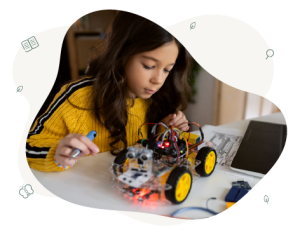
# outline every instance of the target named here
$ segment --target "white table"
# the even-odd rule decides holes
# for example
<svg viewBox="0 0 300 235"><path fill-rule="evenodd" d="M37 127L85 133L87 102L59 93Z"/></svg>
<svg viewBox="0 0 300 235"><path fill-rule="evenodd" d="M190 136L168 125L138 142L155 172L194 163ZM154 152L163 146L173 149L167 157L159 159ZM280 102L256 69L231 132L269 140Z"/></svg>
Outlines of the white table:
<svg viewBox="0 0 300 235"><path fill-rule="evenodd" d="M211 197L215 197L218 199L209 201L209 208L217 212L223 212L226 208L225 197L231 187L231 183L241 179L235 176L223 174L215 171L210 177L197 179L193 184L188 198L181 205L171 205L158 207L135 204L120 195L111 185L111 175L109 168L114 158L108 151L94 156L88 156L79 160L71 169L64 172L53 172L49 173L41 172L32 169L32 172L44 187L57 196L70 202L84 206L95 208L123 211L143 212L162 215L169 215L179 208L194 206L205 208L207 199ZM222 127L233 128L242 130L246 130L250 120L254 120L270 122L274 123L285 124L285 119L281 113L277 113L268 116L231 123L226 125L222 125ZM180 214L179 217L193 218L195 219L213 216L207 212L197 211L188 211ZM260 178L254 177L249 183L251 187L259 182Z"/></svg>

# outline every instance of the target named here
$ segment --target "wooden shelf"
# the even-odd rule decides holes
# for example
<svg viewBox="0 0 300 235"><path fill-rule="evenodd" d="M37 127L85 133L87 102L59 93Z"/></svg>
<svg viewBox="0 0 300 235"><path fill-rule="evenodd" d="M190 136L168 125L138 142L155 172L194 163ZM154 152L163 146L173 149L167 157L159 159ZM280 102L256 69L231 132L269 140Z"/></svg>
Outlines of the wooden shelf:
<svg viewBox="0 0 300 235"><path fill-rule="evenodd" d="M111 21L112 21L119 11L115 10L103 10L105 11L93 12L88 15L84 16L73 24L68 31L66 35L66 39L68 51L68 56L69 58L71 79L74 81L79 79L80 77L79 73L83 66L79 64L79 57L83 58L87 55L85 52L89 50L88 46L83 47L83 50L78 51L77 44L77 40L82 36L87 37L91 37L99 36L99 40L101 40L103 34L104 34L107 27ZM83 51L85 53L84 55L80 54ZM82 64L82 58L80 63ZM84 21L84 24L81 23Z"/></svg>

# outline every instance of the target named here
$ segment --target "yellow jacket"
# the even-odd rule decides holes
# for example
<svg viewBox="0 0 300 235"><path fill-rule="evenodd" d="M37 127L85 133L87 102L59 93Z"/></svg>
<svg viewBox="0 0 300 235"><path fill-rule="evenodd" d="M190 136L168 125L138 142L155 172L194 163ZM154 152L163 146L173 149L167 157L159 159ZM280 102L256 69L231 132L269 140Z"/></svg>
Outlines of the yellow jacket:
<svg viewBox="0 0 300 235"><path fill-rule="evenodd" d="M109 144L112 140L109 133L104 126L99 123L94 116L91 110L84 110L76 108L71 104L88 109L89 99L93 83L93 78L86 78L62 87L59 93L57 94L45 113L36 120L28 135L26 146L26 154L28 163L31 168L41 171L51 172L54 171L64 171L67 170L59 167L54 163L54 157L58 143L63 138L70 133L78 133L86 135L92 130L96 131L97 135L93 142L97 145L101 152L105 152L111 150ZM127 100L128 108L128 121L126 128L128 146L132 146L138 139L138 129L146 120L146 112L149 105L149 100L145 100L137 97L133 107L130 107L130 100ZM143 126L142 132L144 139L147 135L147 126ZM123 148L124 146L122 142L117 143L117 148ZM67 95L70 102L66 99Z"/></svg>

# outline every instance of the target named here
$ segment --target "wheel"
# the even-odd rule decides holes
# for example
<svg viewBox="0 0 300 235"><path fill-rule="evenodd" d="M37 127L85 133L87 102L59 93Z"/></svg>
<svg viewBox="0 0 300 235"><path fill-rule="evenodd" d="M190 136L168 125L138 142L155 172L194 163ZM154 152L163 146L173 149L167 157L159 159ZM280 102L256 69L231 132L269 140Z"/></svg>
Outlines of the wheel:
<svg viewBox="0 0 300 235"><path fill-rule="evenodd" d="M209 147L204 147L200 149L196 157L196 160L200 160L201 162L195 169L198 174L205 177L210 176L213 172L215 168L217 156L216 152L213 148Z"/></svg>
<svg viewBox="0 0 300 235"><path fill-rule="evenodd" d="M177 166L170 174L167 181L167 184L171 185L173 187L170 189L165 191L165 195L168 200L175 204L179 204L183 202L187 197L190 191L192 184L192 175L190 171L186 168Z"/></svg>
<svg viewBox="0 0 300 235"><path fill-rule="evenodd" d="M117 165L113 165L113 171L116 176L119 174L117 173L123 173L124 171L124 166L128 166L129 162L129 160L126 156L127 151L122 152L117 155L114 161L115 164L117 164Z"/></svg>

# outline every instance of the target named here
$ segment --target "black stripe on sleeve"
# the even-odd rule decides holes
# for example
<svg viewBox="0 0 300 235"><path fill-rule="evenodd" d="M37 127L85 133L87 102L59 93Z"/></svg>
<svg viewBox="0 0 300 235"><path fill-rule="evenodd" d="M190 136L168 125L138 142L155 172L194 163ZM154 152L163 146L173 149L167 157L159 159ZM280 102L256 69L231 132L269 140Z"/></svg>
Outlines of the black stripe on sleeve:
<svg viewBox="0 0 300 235"><path fill-rule="evenodd" d="M94 81L94 78L86 78L70 85L65 92L62 93L51 106L48 112L44 114L38 118L38 123L33 131L29 132L28 137L26 138L30 138L30 136L38 134L43 130L44 124L51 116L57 109L67 98L68 97L76 91L84 87L92 85Z"/></svg>
<svg viewBox="0 0 300 235"><path fill-rule="evenodd" d="M35 147L31 147L27 142L26 144L26 157L29 158L46 158L47 155L50 149L50 147L41 147L43 148Z"/></svg>

